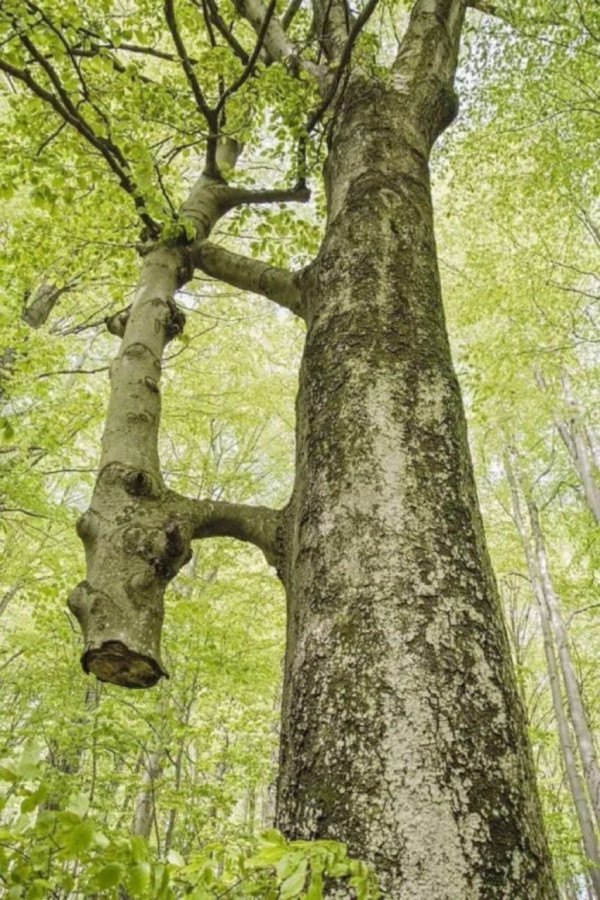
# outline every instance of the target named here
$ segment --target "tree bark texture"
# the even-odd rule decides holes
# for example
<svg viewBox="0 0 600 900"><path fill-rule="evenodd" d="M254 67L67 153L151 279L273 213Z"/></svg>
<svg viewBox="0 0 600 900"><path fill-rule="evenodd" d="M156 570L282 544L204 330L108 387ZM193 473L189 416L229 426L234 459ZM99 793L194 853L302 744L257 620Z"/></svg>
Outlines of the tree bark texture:
<svg viewBox="0 0 600 900"><path fill-rule="evenodd" d="M428 168L429 147L454 110L451 92L444 82L423 119L426 98L412 96L358 76L348 85L333 133L326 170L330 218L322 248L303 285L308 328L298 396L296 482L287 516L285 573L289 610L277 822L292 837L343 839L352 852L373 863L385 895L399 900L487 898L552 898L555 894L542 828L522 708L517 694L497 592L487 556L471 468L461 399L447 340L437 267Z"/></svg>

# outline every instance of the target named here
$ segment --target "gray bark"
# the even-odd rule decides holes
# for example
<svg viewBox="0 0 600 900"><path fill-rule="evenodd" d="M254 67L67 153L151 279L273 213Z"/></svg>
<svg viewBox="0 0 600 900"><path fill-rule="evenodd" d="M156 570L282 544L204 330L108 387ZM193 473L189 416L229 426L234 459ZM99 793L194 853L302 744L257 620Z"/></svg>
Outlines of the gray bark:
<svg viewBox="0 0 600 900"><path fill-rule="evenodd" d="M308 329L297 404L296 482L286 518L284 579L289 607L277 822L291 837L343 839L353 853L373 863L385 895L401 900L485 898L555 898L522 709L515 685L504 624L484 541L470 461L461 399L448 348L437 267L428 163L432 143L457 112L452 83L463 11L461 2L417 2L395 66L393 85L356 73L351 76L331 130L325 174L328 205L327 231L317 259L302 280Z"/></svg>
<svg viewBox="0 0 600 900"><path fill-rule="evenodd" d="M155 783L162 773L162 749L156 749L148 754L144 760L141 788L136 797L132 828L132 834L148 839L155 821Z"/></svg>
<svg viewBox="0 0 600 900"><path fill-rule="evenodd" d="M23 320L34 329L40 328L47 320L58 301L63 294L73 289L75 281L61 287L55 285L44 281L37 290L32 300L29 303L29 297L25 297L25 302L23 306L22 315Z"/></svg>
<svg viewBox="0 0 600 900"><path fill-rule="evenodd" d="M596 445L590 430L582 420L579 406L572 392L567 375L563 374L561 378L563 397L570 409L571 414L567 419L555 417L555 426L563 442L581 483L587 505L596 521L600 523L600 486L597 480L598 461ZM536 369L535 374L536 381L543 390L547 388L546 382L541 372Z"/></svg>

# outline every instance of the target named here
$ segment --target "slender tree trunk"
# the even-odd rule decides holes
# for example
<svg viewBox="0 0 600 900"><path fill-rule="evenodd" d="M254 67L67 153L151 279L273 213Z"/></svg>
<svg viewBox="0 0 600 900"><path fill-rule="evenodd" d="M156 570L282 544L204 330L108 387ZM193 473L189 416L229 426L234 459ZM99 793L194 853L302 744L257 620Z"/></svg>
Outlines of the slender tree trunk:
<svg viewBox="0 0 600 900"><path fill-rule="evenodd" d="M555 426L566 448L581 483L587 505L596 521L600 523L600 485L598 484L596 472L598 465L598 461L596 457L597 448L590 430L581 419L580 407L572 391L567 374L562 374L561 383L564 399L571 410L571 414L568 419L555 418ZM545 380L540 370L536 370L534 374L538 385L543 389L548 389Z"/></svg>
<svg viewBox="0 0 600 900"><path fill-rule="evenodd" d="M505 457L505 469L510 486L513 515L521 540L532 586L537 602L543 638L544 651L549 678L553 706L561 750L564 762L565 770L579 825L585 854L591 866L590 873L595 897L600 900L600 853L585 791L582 786L571 739L567 714L563 702L551 621L552 613L547 598L542 572L540 568L539 545L534 531L536 551L532 549L521 509L516 479L508 457ZM531 500L527 504L531 515ZM535 520L531 520L532 528Z"/></svg>
<svg viewBox="0 0 600 900"><path fill-rule="evenodd" d="M600 827L600 772L592 734L589 725L578 681L572 661L567 632L561 613L559 602L554 589L549 571L548 558L544 539L540 524L537 506L529 496L527 502L532 532L534 539L537 564L541 585L553 628L565 687L567 700L574 731L582 762L584 775L595 818Z"/></svg>
<svg viewBox="0 0 600 900"><path fill-rule="evenodd" d="M287 518L285 579L289 608L277 823L291 837L344 839L353 853L373 863L385 895L397 900L488 898L555 898L522 707L517 693L504 623L484 539L471 467L461 398L448 347L436 257L428 163L431 144L456 113L452 76L463 9L462 2L417 2L390 83L356 73L350 77L331 132L325 172L328 206L326 234L317 259L303 280L308 328L297 399L297 476ZM422 59L424 46L437 46L432 58Z"/></svg>
<svg viewBox="0 0 600 900"><path fill-rule="evenodd" d="M136 797L132 828L132 834L149 839L155 819L155 783L162 773L162 749L155 749L147 755L144 762L141 789ZM157 835L157 843L160 836Z"/></svg>

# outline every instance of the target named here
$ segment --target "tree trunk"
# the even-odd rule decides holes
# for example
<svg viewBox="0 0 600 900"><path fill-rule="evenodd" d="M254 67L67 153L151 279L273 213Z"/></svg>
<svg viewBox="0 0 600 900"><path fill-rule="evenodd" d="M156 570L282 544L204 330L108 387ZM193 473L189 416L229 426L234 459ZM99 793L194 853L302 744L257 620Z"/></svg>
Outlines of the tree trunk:
<svg viewBox="0 0 600 900"><path fill-rule="evenodd" d="M155 782L162 773L162 749L156 749L146 756L143 767L142 786L136 798L134 815L132 825L132 834L149 838L155 819ZM157 842L159 837L157 833Z"/></svg>
<svg viewBox="0 0 600 900"><path fill-rule="evenodd" d="M545 601L548 609L557 647L571 719L583 767L584 775L593 811L597 822L600 827L600 773L592 734L590 730L578 681L572 661L567 632L562 617L558 600L551 580L545 543L540 524L537 506L530 496L527 501L532 533L534 538L538 572Z"/></svg>
<svg viewBox="0 0 600 900"><path fill-rule="evenodd" d="M581 419L580 408L573 394L567 375L562 374L561 382L564 400L571 409L571 414L568 419L555 419L555 426L567 450L579 478L587 505L596 522L600 522L600 487L597 482L596 470L598 466L597 450L593 436L590 430ZM538 369L534 373L537 384L543 389L547 388L546 382L542 374Z"/></svg>
<svg viewBox="0 0 600 900"><path fill-rule="evenodd" d="M328 203L327 231L316 262L302 280L308 328L297 403L297 461L295 488L287 513L285 581L289 607L277 822L290 837L340 839L375 868L385 895L398 900L489 898L554 898L556 894L544 837L534 775L497 592L486 551L470 461L462 403L447 341L436 256L428 166L431 144L456 112L448 56L456 51L462 3L417 3L394 70L394 85L356 74L350 78L331 133L325 172ZM423 47L439 41L437 55L425 62L419 57ZM338 887L332 896L351 896Z"/></svg>
<svg viewBox="0 0 600 900"><path fill-rule="evenodd" d="M533 591L537 601L543 640L544 650L559 741L567 778L580 829L584 851L591 866L590 873L595 897L600 900L600 870L597 866L600 859L600 853L596 838L593 819L590 813L586 796L580 780L566 712L563 702L551 623L551 612L547 599L543 576L540 566L539 546L537 534L534 529L536 553L532 550L521 509L516 478L508 457L505 457L505 469L510 486L513 515L522 544ZM530 519L533 530L535 521L539 535L539 524L536 513L535 519ZM531 516L531 501L528 501L528 506Z"/></svg>

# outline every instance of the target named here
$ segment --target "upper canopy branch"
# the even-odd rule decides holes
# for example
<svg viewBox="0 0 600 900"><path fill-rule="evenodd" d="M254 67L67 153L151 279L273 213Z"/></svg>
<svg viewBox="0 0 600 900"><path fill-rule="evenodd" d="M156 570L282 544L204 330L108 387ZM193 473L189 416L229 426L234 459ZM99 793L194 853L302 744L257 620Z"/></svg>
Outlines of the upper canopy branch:
<svg viewBox="0 0 600 900"><path fill-rule="evenodd" d="M209 127L209 137L207 143L207 153L206 170L209 175L218 175L216 160L218 125L218 117L214 109L210 107L205 98L195 73L191 60L187 53L183 39L179 30L175 14L173 0L165 0L164 5L165 18L168 26L184 72L193 94L198 109L204 117Z"/></svg>
<svg viewBox="0 0 600 900"><path fill-rule="evenodd" d="M27 66L20 68L4 58L0 57L0 69L13 78L25 84L34 95L52 107L65 123L70 125L99 152L118 179L121 187L132 197L140 218L153 236L158 233L158 225L147 212L145 200L131 173L129 164L120 149L113 141L98 134L84 117L78 105L74 103L56 71L50 62L37 48L30 38L21 35L22 42L35 61L41 65L56 92L50 91L34 78Z"/></svg>
<svg viewBox="0 0 600 900"><path fill-rule="evenodd" d="M306 128L309 134L321 119L335 97L342 78L349 65L354 44L377 6L379 0L369 0L354 22L343 47L333 79L322 102L308 117Z"/></svg>
<svg viewBox="0 0 600 900"><path fill-rule="evenodd" d="M255 46L242 74L226 89L222 93L215 111L218 114L223 108L227 99L235 93L246 81L254 72L254 68L261 50L263 46L267 30L275 10L276 0L270 0L263 22L257 36L257 40Z"/></svg>
<svg viewBox="0 0 600 900"><path fill-rule="evenodd" d="M191 0L196 6L204 12L205 8L208 13L207 21L215 27L227 42L235 54L241 61L246 66L250 58L248 54L233 34L231 29L228 27L219 13L215 0Z"/></svg>

